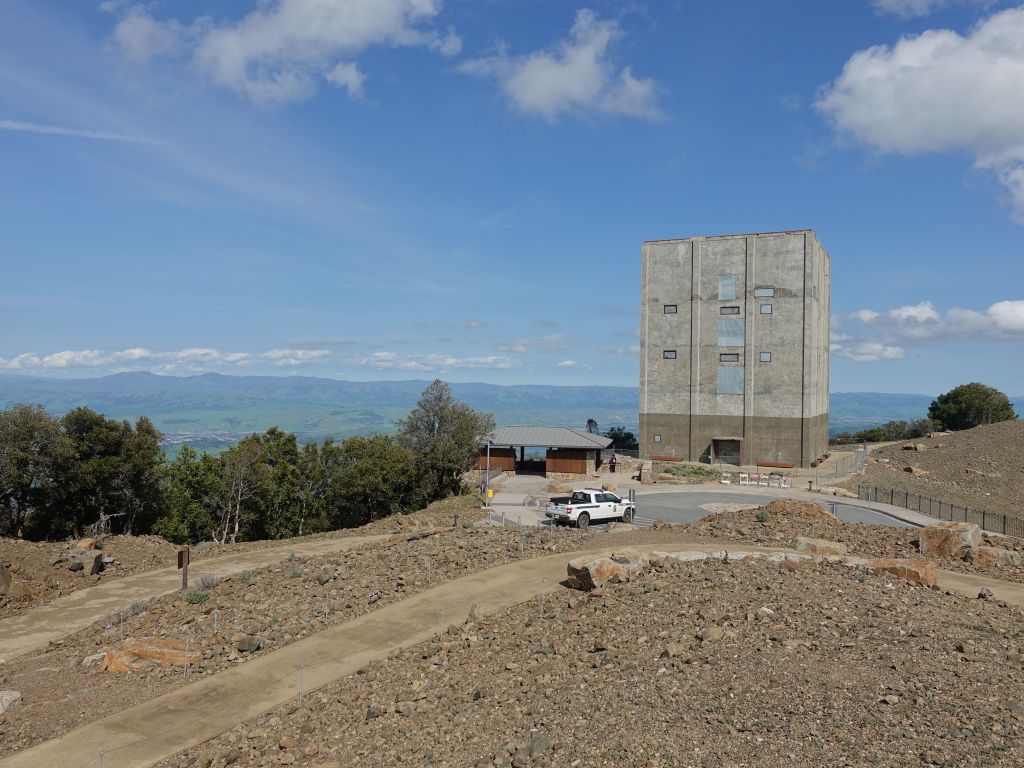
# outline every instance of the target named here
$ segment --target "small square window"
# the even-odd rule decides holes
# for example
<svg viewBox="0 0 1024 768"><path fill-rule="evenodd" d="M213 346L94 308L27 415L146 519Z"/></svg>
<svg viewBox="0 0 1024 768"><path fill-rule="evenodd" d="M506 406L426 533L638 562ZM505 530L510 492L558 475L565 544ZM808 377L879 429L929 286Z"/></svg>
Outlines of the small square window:
<svg viewBox="0 0 1024 768"><path fill-rule="evenodd" d="M721 353L720 356L720 362L739 362L739 353Z"/></svg>
<svg viewBox="0 0 1024 768"><path fill-rule="evenodd" d="M653 435L653 442L656 443L661 443L662 441L662 436L658 434Z"/></svg>
<svg viewBox="0 0 1024 768"><path fill-rule="evenodd" d="M677 354L676 350L663 350L663 359L673 360L677 358Z"/></svg>
<svg viewBox="0 0 1024 768"><path fill-rule="evenodd" d="M773 309L772 304L760 304L760 315L770 315L773 313Z"/></svg>
<svg viewBox="0 0 1024 768"><path fill-rule="evenodd" d="M673 304L666 304L663 308L663 314L676 314L678 310L677 305Z"/></svg>
<svg viewBox="0 0 1024 768"><path fill-rule="evenodd" d="M759 298L770 297L774 297L774 287L761 287L755 289L753 293L754 296Z"/></svg>
<svg viewBox="0 0 1024 768"><path fill-rule="evenodd" d="M765 363L772 361L772 352L760 352L759 357L760 362Z"/></svg>
<svg viewBox="0 0 1024 768"><path fill-rule="evenodd" d="M740 315L740 306L724 306L720 308L720 315Z"/></svg>

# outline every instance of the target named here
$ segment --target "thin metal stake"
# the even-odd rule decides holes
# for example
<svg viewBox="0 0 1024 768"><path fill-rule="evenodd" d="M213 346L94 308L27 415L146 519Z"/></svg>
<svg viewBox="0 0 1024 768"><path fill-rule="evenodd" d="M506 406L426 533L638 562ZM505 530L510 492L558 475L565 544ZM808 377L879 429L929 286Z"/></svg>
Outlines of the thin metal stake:
<svg viewBox="0 0 1024 768"><path fill-rule="evenodd" d="M444 633L445 621L445 608L442 607L440 610L440 633Z"/></svg>
<svg viewBox="0 0 1024 768"><path fill-rule="evenodd" d="M299 665L299 685L298 702L300 705L303 703L304 681L304 665Z"/></svg>
<svg viewBox="0 0 1024 768"><path fill-rule="evenodd" d="M188 677L189 669L189 638L187 635L184 639L185 643L184 650L184 662L183 677Z"/></svg>
<svg viewBox="0 0 1024 768"><path fill-rule="evenodd" d="M219 620L220 613L219 609L215 608L213 612L214 624L214 634L218 634Z"/></svg>
<svg viewBox="0 0 1024 768"><path fill-rule="evenodd" d="M105 752L101 749L98 754L99 764L99 768L103 768L104 762L104 758Z"/></svg>

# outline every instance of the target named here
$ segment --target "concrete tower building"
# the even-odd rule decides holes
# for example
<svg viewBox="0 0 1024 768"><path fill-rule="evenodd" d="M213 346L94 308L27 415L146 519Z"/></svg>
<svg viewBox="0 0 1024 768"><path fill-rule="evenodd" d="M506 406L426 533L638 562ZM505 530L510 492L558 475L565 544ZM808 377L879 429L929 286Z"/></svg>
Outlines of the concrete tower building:
<svg viewBox="0 0 1024 768"><path fill-rule="evenodd" d="M830 284L830 258L812 230L649 241L642 246L641 358L640 379L640 455L675 455L689 460L751 465L761 462L789 463L805 468L828 451Z"/></svg>

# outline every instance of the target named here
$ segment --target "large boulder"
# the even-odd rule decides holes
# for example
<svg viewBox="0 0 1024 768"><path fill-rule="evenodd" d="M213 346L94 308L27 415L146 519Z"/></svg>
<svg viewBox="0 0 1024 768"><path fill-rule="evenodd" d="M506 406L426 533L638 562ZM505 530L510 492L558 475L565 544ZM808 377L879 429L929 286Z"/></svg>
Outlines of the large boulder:
<svg viewBox="0 0 1024 768"><path fill-rule="evenodd" d="M848 548L846 544L838 542L822 539L806 537L797 537L795 547L798 551L816 555L828 556L832 555L839 556L844 556L848 554Z"/></svg>
<svg viewBox="0 0 1024 768"><path fill-rule="evenodd" d="M185 640L170 638L150 637L126 640L120 647L108 652L104 658L103 665L104 670L114 672L136 671L145 667L148 661L163 667L172 666L184 666L186 661ZM190 644L188 656L192 661L201 656L197 651L195 644Z"/></svg>
<svg viewBox="0 0 1024 768"><path fill-rule="evenodd" d="M1019 565L1023 562L1020 553L1010 550L988 546L980 546L969 549L968 558L972 565L980 567L995 567L1007 565Z"/></svg>
<svg viewBox="0 0 1024 768"><path fill-rule="evenodd" d="M608 557L586 557L574 559L567 564L568 582L573 588L588 591L602 587L606 584L627 582L642 573L651 560L647 555L631 553L616 553Z"/></svg>
<svg viewBox="0 0 1024 768"><path fill-rule="evenodd" d="M980 547L983 542L980 528L976 524L963 522L949 522L943 521L928 526L920 530L918 543L920 553L927 557L961 559L973 548Z"/></svg>
<svg viewBox="0 0 1024 768"><path fill-rule="evenodd" d="M936 585L936 573L933 565L925 561L916 560L897 559L877 559L869 560L863 565L869 570L885 573L903 578L909 581L931 587Z"/></svg>
<svg viewBox="0 0 1024 768"><path fill-rule="evenodd" d="M75 544L74 549L83 552L87 552L100 549L100 545L95 537L82 538Z"/></svg>
<svg viewBox="0 0 1024 768"><path fill-rule="evenodd" d="M0 691L0 714L2 714L14 703L22 699L22 695L20 692L11 690Z"/></svg>

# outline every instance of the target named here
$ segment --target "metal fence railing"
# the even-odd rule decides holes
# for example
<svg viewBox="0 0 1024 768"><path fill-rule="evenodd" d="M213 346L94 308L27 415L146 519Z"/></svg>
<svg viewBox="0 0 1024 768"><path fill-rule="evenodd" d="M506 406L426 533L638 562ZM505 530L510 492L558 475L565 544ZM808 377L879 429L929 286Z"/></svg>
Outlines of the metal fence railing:
<svg viewBox="0 0 1024 768"><path fill-rule="evenodd" d="M872 502L889 504L920 512L929 516L944 520L975 523L984 530L1014 537L1024 537L1024 518L990 511L974 509L962 504L956 504L904 490L887 489L864 485L858 485L858 498Z"/></svg>

